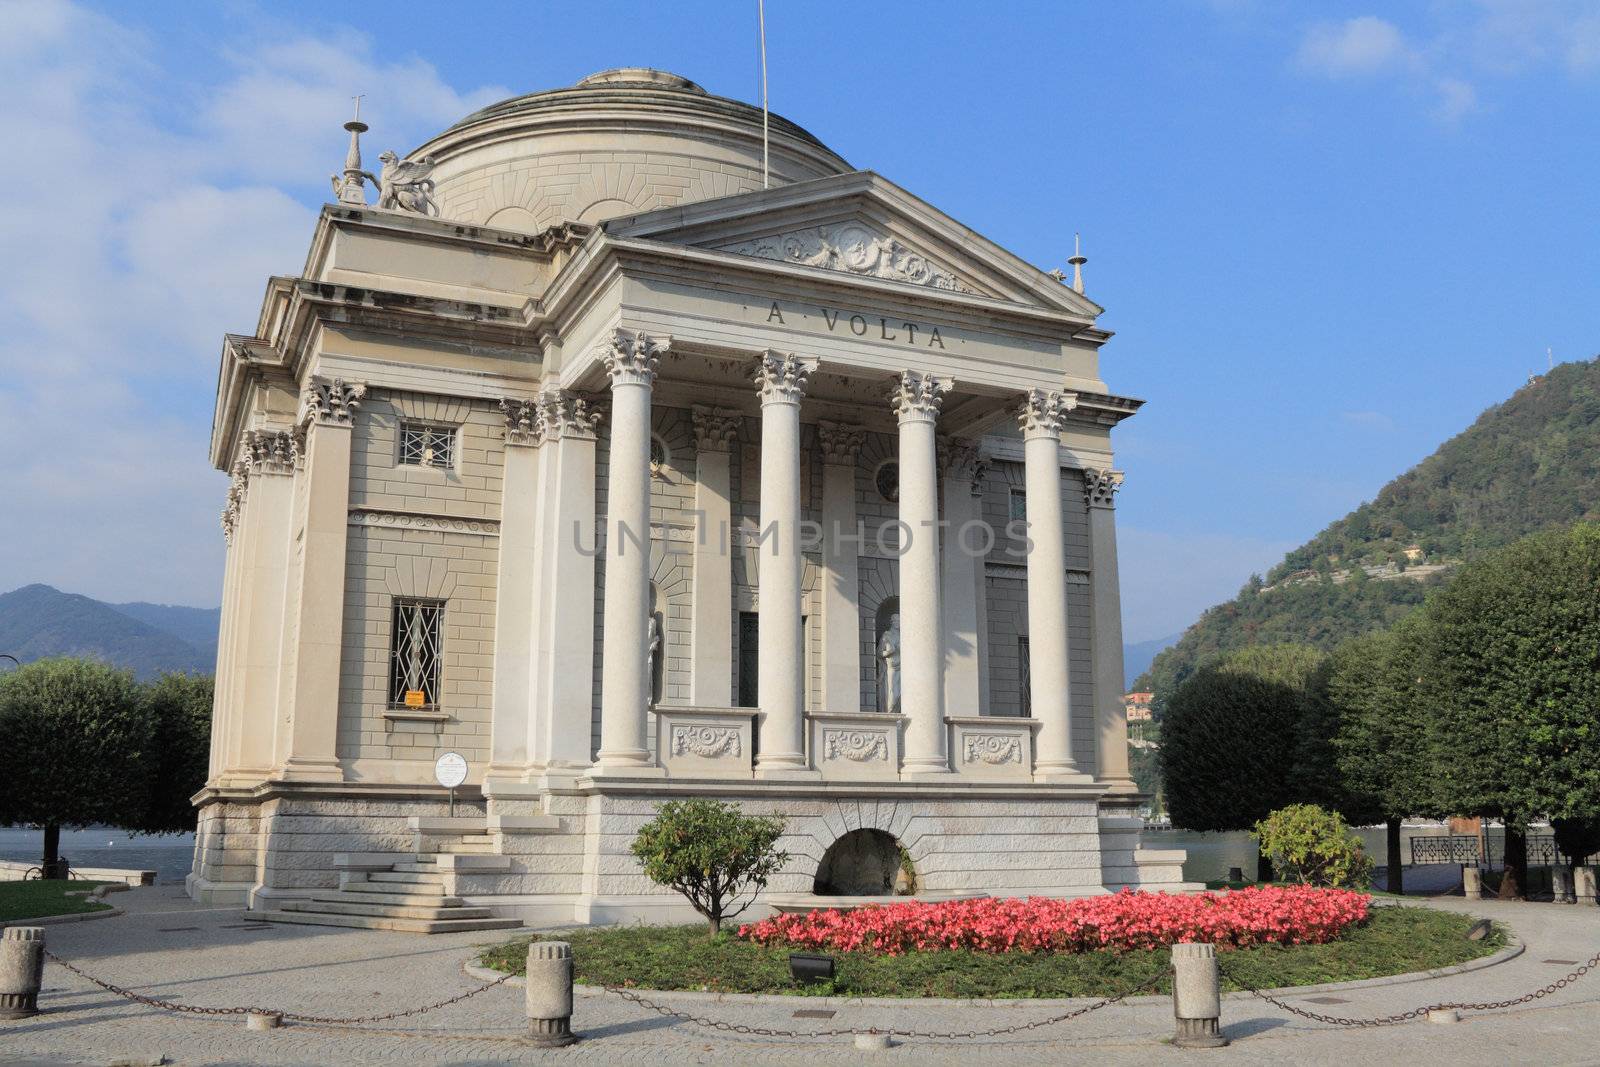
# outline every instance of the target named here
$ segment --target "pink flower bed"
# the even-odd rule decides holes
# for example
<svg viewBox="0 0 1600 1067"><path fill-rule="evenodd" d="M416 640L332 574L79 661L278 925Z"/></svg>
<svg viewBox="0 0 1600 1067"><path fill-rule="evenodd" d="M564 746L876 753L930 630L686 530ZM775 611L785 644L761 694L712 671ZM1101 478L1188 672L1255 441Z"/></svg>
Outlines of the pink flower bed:
<svg viewBox="0 0 1600 1067"><path fill-rule="evenodd" d="M804 915L781 915L740 927L738 936L761 944L890 954L943 949L967 949L992 952L1071 952L1149 949L1181 942L1212 942L1222 949L1267 943L1292 944L1324 943L1336 939L1351 925L1367 919L1371 897L1356 891L1298 886L1264 886L1233 891L1178 895L1127 890L1110 895L1072 899L1042 898L985 898L935 903L905 902L846 911L818 909Z"/></svg>

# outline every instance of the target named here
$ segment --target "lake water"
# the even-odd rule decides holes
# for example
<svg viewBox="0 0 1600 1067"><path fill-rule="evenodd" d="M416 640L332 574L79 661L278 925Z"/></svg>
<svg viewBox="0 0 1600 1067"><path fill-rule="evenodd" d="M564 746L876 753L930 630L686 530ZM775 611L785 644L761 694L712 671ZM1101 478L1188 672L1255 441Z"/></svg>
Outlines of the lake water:
<svg viewBox="0 0 1600 1067"><path fill-rule="evenodd" d="M61 831L60 852L74 866L115 868L157 871L157 884L182 884L192 865L194 838L192 833L165 835L130 835L124 831L100 828ZM42 855L42 831L0 827L0 859L38 863Z"/></svg>

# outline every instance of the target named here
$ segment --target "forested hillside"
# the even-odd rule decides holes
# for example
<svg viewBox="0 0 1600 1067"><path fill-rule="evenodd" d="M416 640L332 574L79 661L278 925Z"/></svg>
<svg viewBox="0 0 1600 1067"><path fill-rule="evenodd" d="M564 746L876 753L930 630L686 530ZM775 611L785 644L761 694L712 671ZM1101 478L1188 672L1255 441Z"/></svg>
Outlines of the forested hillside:
<svg viewBox="0 0 1600 1067"><path fill-rule="evenodd" d="M1329 650L1344 638L1387 626L1419 604L1455 563L1539 530L1600 519L1600 360L1562 364L1482 414L1467 430L1446 442L1432 456L1384 486L1375 499L1327 527L1307 544L1290 552L1264 581L1254 577L1235 599L1207 610L1174 647L1160 654L1134 688L1155 690L1158 701L1208 657L1254 644L1298 641ZM1417 567L1445 566L1445 571L1417 580ZM1367 576L1381 567L1382 579Z"/></svg>

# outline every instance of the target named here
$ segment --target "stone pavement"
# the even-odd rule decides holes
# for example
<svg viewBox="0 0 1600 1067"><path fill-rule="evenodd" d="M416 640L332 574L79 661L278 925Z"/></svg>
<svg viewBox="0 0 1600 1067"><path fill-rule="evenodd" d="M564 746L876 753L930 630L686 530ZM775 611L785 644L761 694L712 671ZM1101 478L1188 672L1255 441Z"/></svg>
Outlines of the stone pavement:
<svg viewBox="0 0 1600 1067"><path fill-rule="evenodd" d="M1233 1045L1219 1051L1182 1051L1161 1043L1172 1031L1170 999L1144 997L1028 1034L971 1041L910 1039L886 1052L856 1052L849 1038L779 1039L723 1034L663 1019L602 991L578 996L574 1024L585 1040L563 1051L521 1046L522 989L502 986L441 1010L355 1032L295 1024L267 1032L249 1032L241 1019L181 1015L128 1002L48 965L41 1017L0 1026L0 1063L166 1062L181 1064L489 1064L493 1063L810 1064L818 1063L991 1064L1091 1063L1327 1064L1449 1062L1452 1066L1531 1061L1547 1065L1600 1063L1600 974L1594 974L1534 1005L1471 1017L1459 1024L1345 1030L1297 1018L1245 994L1224 999L1222 1022ZM48 928L49 949L107 980L162 998L195 1005L251 1004L322 1015L363 1015L410 1008L480 986L461 969L487 934L414 935L246 922L237 909L199 909L172 887L150 887L118 895L126 916ZM1491 917L1509 923L1528 946L1521 956L1488 968L1444 978L1296 995L1290 1001L1321 1012L1355 1017L1391 1013L1438 1001L1502 999L1540 987L1573 969L1554 960L1583 960L1600 951L1600 908L1453 899L1426 902ZM888 1006L802 999L739 1001L660 993L656 998L686 1010L742 1024L797 1030L875 1026L943 1030L982 1030L1060 1014L1063 1006L907 1003ZM795 1019L795 1010L835 1009L832 1019Z"/></svg>

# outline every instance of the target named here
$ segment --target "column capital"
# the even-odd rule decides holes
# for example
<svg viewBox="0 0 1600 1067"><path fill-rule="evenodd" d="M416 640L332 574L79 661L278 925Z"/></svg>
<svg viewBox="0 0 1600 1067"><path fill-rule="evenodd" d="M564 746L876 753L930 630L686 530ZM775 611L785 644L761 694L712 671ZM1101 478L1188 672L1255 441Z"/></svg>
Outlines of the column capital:
<svg viewBox="0 0 1600 1067"><path fill-rule="evenodd" d="M855 466L865 441L866 430L863 426L821 419L818 424L818 438L825 464Z"/></svg>
<svg viewBox="0 0 1600 1067"><path fill-rule="evenodd" d="M1044 436L1058 437L1064 428L1067 414L1076 408L1078 402L1077 393L1034 389L1026 393L1016 412L1020 427L1025 438Z"/></svg>
<svg viewBox="0 0 1600 1067"><path fill-rule="evenodd" d="M1123 472L1107 469L1083 468L1085 502L1089 507L1114 508L1114 496L1121 487L1125 477Z"/></svg>
<svg viewBox="0 0 1600 1067"><path fill-rule="evenodd" d="M498 405L505 418L504 437L506 444L520 446L537 446L541 439L541 433L537 400L511 397L504 397L499 400Z"/></svg>
<svg viewBox="0 0 1600 1067"><path fill-rule="evenodd" d="M792 353L781 353L767 349L756 360L753 376L762 404L799 404L811 375L817 369L816 361L803 359Z"/></svg>
<svg viewBox="0 0 1600 1067"><path fill-rule="evenodd" d="M985 466L979 451L979 442L973 439L940 435L937 439L937 452L940 470L943 478L976 480Z"/></svg>
<svg viewBox="0 0 1600 1067"><path fill-rule="evenodd" d="M898 377L889 395L890 405L902 425L911 422L934 422L950 385L949 381L928 373L906 370Z"/></svg>
<svg viewBox="0 0 1600 1067"><path fill-rule="evenodd" d="M225 504L220 517L221 525L226 543L231 546L246 496L248 483L248 464L241 458L233 467L231 481L225 497Z"/></svg>
<svg viewBox="0 0 1600 1067"><path fill-rule="evenodd" d="M313 376L302 393L298 425L303 426L310 424L350 426L356 412L366 395L367 387L365 383L347 381L343 379Z"/></svg>
<svg viewBox="0 0 1600 1067"><path fill-rule="evenodd" d="M611 378L613 388L619 385L652 385L662 355L670 349L671 337L654 338L642 331L632 332L617 328L610 340L597 346L596 352Z"/></svg>
<svg viewBox="0 0 1600 1067"><path fill-rule="evenodd" d="M541 391L536 402L538 414L536 423L541 441L549 443L564 439L593 440L597 437L596 428L604 416L597 404L591 399L569 391L552 388Z"/></svg>
<svg viewBox="0 0 1600 1067"><path fill-rule="evenodd" d="M728 453L743 417L738 410L702 405L694 405L691 412L697 450L701 452Z"/></svg>
<svg viewBox="0 0 1600 1067"><path fill-rule="evenodd" d="M251 430L244 433L244 451L243 460L251 476L292 474L297 464L298 450L295 435L292 431L263 431Z"/></svg>

